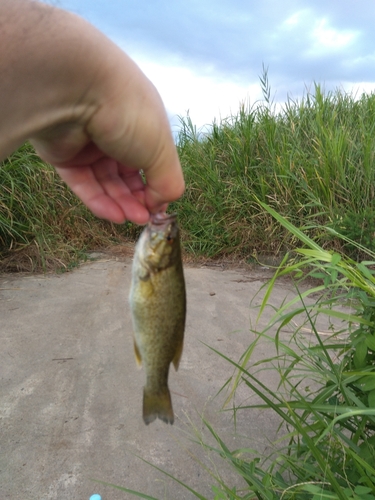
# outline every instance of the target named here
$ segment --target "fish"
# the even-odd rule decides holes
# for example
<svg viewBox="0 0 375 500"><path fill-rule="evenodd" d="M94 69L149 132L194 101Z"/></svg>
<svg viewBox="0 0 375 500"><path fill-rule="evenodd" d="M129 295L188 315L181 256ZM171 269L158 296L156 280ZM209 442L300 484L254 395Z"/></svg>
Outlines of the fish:
<svg viewBox="0 0 375 500"><path fill-rule="evenodd" d="M132 279L129 298L133 326L135 355L137 363L144 366L146 373L146 382L143 392L143 419L146 425L159 418L166 423L174 424L174 415L168 383L169 368L171 363L178 369L183 349L186 312L186 295L180 243L180 234L176 214L159 213L151 216L149 222L142 232L136 244L132 268Z"/></svg>

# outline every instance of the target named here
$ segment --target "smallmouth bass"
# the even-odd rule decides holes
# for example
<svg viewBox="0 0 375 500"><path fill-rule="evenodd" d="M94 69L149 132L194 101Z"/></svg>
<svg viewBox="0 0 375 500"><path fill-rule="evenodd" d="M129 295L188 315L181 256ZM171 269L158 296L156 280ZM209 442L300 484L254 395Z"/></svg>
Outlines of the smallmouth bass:
<svg viewBox="0 0 375 500"><path fill-rule="evenodd" d="M168 383L169 368L171 361L177 371L182 352L186 311L186 294L181 255L179 231L176 214L157 214L151 216L150 221L141 234L135 248L132 272L132 281L129 299L132 314L135 356L138 363L144 365L146 372L146 383L143 396L143 420L147 425L157 418L173 425L174 417Z"/></svg>

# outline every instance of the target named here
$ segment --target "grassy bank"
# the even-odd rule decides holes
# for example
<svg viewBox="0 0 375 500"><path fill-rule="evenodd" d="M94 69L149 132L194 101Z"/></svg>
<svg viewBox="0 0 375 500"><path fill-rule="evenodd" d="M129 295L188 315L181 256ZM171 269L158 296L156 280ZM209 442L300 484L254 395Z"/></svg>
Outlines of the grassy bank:
<svg viewBox="0 0 375 500"><path fill-rule="evenodd" d="M257 253L275 254L295 247L296 240L270 217L259 205L259 201L267 203L325 247L342 246L342 241L329 239L315 227L319 224L328 225L370 248L374 249L375 217L375 95L362 95L360 100L339 91L325 95L317 84L314 93L297 102L290 100L277 113L269 99L270 92L266 74L261 81L265 100L250 107L242 106L238 114L212 126L212 130L206 134L199 133L188 118L183 120L179 141L179 151L188 186L186 194L178 204L182 225L186 232L185 246L195 253L213 255L234 253L246 258ZM353 247L347 247L348 252L355 251Z"/></svg>
<svg viewBox="0 0 375 500"><path fill-rule="evenodd" d="M276 110L270 99L271 93L266 73L260 78L265 100L248 106L242 106L237 114L207 128L205 132L197 130L189 117L183 118L178 139L178 148L185 175L187 187L185 195L170 208L179 212L185 249L194 256L239 258L251 261L260 254L279 255L296 246L297 240L263 209L259 202L265 202L317 241L324 248L344 249L350 256L357 258L359 249L320 230L319 225L328 226L373 250L375 229L375 94L363 95L358 99L339 91L324 94L318 85L300 101L289 101ZM77 259L88 249L108 246L125 238L134 238L139 230L132 225L115 226L94 218L60 180L52 168L40 161L30 146L25 145L0 165L0 261L14 268L64 266Z"/></svg>
<svg viewBox="0 0 375 500"><path fill-rule="evenodd" d="M125 233L134 238L135 229L130 226L117 226L95 218L61 180L53 168L41 161L29 144L26 144L0 165L0 270L67 269L83 258L86 250L99 247L103 248L123 240Z"/></svg>

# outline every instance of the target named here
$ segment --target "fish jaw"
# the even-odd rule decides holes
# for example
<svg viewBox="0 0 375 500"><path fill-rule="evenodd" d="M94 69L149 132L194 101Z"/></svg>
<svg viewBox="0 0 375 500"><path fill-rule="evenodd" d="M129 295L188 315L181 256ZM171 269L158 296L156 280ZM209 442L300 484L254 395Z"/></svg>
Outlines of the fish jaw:
<svg viewBox="0 0 375 500"><path fill-rule="evenodd" d="M148 224L141 234L137 243L135 253L146 274L155 272L159 272L173 264L180 256L179 229L176 220L176 215L160 214L152 215Z"/></svg>

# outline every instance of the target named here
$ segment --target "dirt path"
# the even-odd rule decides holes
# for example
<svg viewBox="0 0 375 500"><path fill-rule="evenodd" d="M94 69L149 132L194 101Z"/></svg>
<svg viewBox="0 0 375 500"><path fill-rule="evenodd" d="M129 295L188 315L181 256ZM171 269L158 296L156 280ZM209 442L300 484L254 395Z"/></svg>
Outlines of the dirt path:
<svg viewBox="0 0 375 500"><path fill-rule="evenodd" d="M188 312L184 352L178 373L171 369L170 383L176 419L172 427L158 421L146 427L140 417L144 372L137 369L134 359L128 301L131 262L103 259L83 266L71 273L57 275L16 277L0 276L1 351L0 358L0 426L1 440L0 463L0 499L39 500L88 500L91 494L99 492L104 500L135 498L131 495L93 482L92 478L117 484L163 499L186 499L195 497L170 479L140 460L137 455L174 475L208 497L213 497L210 485L214 483L192 455L210 465L209 455L191 441L195 426L210 442L208 430L204 430L199 415L203 413L230 448L249 447L264 452L275 435L278 421L272 412L256 411L237 415L237 427L235 431L231 412L219 412L224 396L214 397L233 371L230 365L202 343L203 342L237 360L254 337L249 328L258 312L250 307L250 302L265 280L265 271L242 271L189 267L185 269L188 297ZM291 291L288 283L277 286L274 302L275 306ZM229 469L217 466L228 482L238 480ZM272 371L263 375L269 384L275 383ZM264 345L256 356L268 355L269 345ZM244 387L238 398L250 396ZM256 298L253 305L259 304L261 298Z"/></svg>

